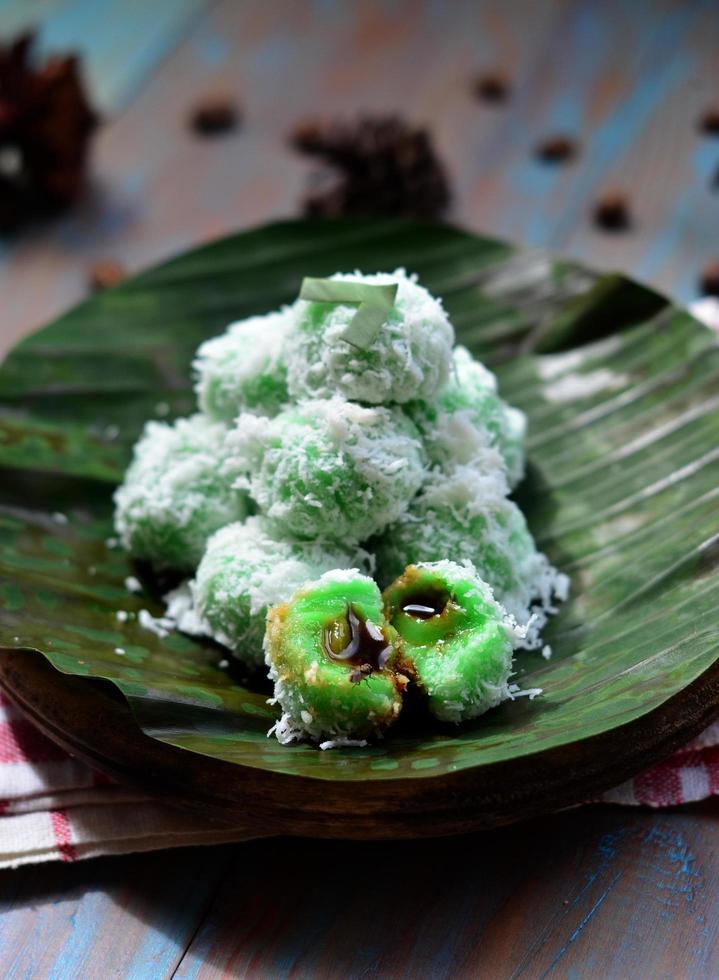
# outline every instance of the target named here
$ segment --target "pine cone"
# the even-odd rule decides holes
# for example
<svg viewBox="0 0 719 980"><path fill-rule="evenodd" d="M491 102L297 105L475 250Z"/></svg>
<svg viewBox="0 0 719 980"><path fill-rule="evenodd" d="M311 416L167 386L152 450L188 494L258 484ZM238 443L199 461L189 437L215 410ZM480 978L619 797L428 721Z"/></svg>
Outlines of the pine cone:
<svg viewBox="0 0 719 980"><path fill-rule="evenodd" d="M297 127L292 136L293 143L301 152L324 159L336 171L332 177L324 176L303 200L303 211L307 216L332 217L348 215L365 216L369 215L432 218L439 217L449 204L450 194L446 173L435 153L429 133L424 129L413 127L396 116L364 116L355 123L308 121Z"/></svg>
<svg viewBox="0 0 719 980"><path fill-rule="evenodd" d="M90 137L99 121L89 105L83 89L77 57L71 56L51 58L43 66L35 67L30 58L34 37L32 33L26 33L10 44L0 47L0 227L7 230L41 211L71 203L79 194L84 184Z"/></svg>

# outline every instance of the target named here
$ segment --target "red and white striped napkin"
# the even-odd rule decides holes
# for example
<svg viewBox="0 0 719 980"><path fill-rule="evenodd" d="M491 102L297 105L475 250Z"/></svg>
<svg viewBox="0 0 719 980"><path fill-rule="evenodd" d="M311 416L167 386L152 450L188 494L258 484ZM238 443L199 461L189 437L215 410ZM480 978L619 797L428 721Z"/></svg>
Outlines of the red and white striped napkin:
<svg viewBox="0 0 719 980"><path fill-rule="evenodd" d="M222 843L249 839L262 835L248 827L236 826L232 828L158 802L137 791L120 786L74 758L38 731L0 691L0 868L52 860L72 861L102 855L126 853L189 845Z"/></svg>
<svg viewBox="0 0 719 980"><path fill-rule="evenodd" d="M0 692L0 868L51 860L73 861L94 856L144 851L185 845L223 843L261 836L249 826L231 828L159 803L143 794L121 786L93 771L44 737ZM668 760L601 796L601 801L628 805L675 806L719 795L719 721ZM719 329L719 301L707 298L692 306L691 312L709 325Z"/></svg>

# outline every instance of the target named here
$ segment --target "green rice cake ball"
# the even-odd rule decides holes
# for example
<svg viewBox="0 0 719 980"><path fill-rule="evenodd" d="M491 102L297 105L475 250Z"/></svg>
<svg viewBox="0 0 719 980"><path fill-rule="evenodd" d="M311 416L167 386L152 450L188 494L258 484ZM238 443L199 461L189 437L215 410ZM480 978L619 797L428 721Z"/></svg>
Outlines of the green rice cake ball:
<svg viewBox="0 0 719 980"><path fill-rule="evenodd" d="M201 414L169 424L154 421L148 422L134 450L134 456L122 484L115 493L115 528L124 545L135 558L148 560L156 567L189 571L195 568L201 557L208 538L223 525L243 518L247 510L247 496L232 488L231 481L222 471L226 428Z"/></svg>
<svg viewBox="0 0 719 980"><path fill-rule="evenodd" d="M265 641L266 657L277 700L283 713L273 732L282 744L305 738L320 744L324 748L364 742L382 735L398 718L402 705L402 694L408 682L404 673L399 672L400 656L396 633L384 620L381 594L373 581L356 570L327 572L317 581L305 586L293 595L288 603L275 607L269 612Z"/></svg>
<svg viewBox="0 0 719 980"><path fill-rule="evenodd" d="M231 324L223 334L207 341L199 347L193 366L197 376L196 389L200 409L215 420L231 423L242 411L271 416L275 415L288 400L286 363L284 357L284 347L287 335L294 318L293 307L285 307L280 310L263 316L256 316Z"/></svg>
<svg viewBox="0 0 719 980"><path fill-rule="evenodd" d="M368 537L403 515L424 480L425 472L423 449L415 427L399 409L381 406L365 407L338 397L326 400L316 399L288 408L270 421L241 417L229 441L235 465L246 470L236 485L246 487L263 513L286 534L309 539L334 539L349 547Z"/></svg>
<svg viewBox="0 0 719 980"><path fill-rule="evenodd" d="M335 568L346 568L357 562L358 557L336 549L328 550L315 543L293 541L277 537L264 519L254 516L243 522L232 523L218 531L210 538L191 587L195 607L211 636L230 649L237 658L251 668L264 663L263 640L268 607L285 601L304 583L317 579L323 572Z"/></svg>
<svg viewBox="0 0 719 980"><path fill-rule="evenodd" d="M567 598L568 578L557 571L537 548L522 513L515 503L501 494L501 486L492 475L483 475L468 467L459 467L450 475L434 473L433 481L412 504L406 516L386 530L376 543L377 577L385 585L399 575L407 565L448 559L456 563L471 562L482 579L490 585L498 600L527 632L521 646L532 648L539 646L541 630L549 614L555 611L554 600Z"/></svg>
<svg viewBox="0 0 719 980"><path fill-rule="evenodd" d="M509 680L517 637L516 625L495 598L489 585L481 579L470 562L462 565L446 560L440 562L411 565L384 592L386 618L402 638L404 658L413 666L419 688L425 694L430 712L441 721L459 723L476 717L510 697Z"/></svg>
<svg viewBox="0 0 719 980"><path fill-rule="evenodd" d="M506 470L509 487L515 487L524 475L525 457L526 416L519 410L509 406L498 396L495 376L470 354L465 347L456 347L453 356L453 368L448 381L432 402L414 401L407 405L407 411L422 435L430 462L446 467L457 464L467 464L482 457L488 446L496 449Z"/></svg>
<svg viewBox="0 0 719 980"><path fill-rule="evenodd" d="M331 279L372 284L399 284L395 303L369 350L361 350L340 338L357 311L357 305L299 301L297 305L297 321L289 339L287 355L289 392L294 399L340 394L349 399L370 404L403 403L418 398L431 400L448 378L454 332L441 303L401 268L390 274L335 274Z"/></svg>

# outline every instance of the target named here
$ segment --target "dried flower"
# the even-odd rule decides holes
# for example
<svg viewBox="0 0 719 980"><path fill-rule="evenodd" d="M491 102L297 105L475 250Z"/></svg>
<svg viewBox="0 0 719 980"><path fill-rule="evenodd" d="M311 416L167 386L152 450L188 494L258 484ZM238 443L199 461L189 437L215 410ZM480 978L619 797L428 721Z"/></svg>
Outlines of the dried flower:
<svg viewBox="0 0 719 980"><path fill-rule="evenodd" d="M34 40L33 33L26 33L8 45L0 46L0 227L7 229L45 209L66 205L75 200L84 186L90 138L99 120L86 99L80 74L78 59L73 55L52 58L38 68L31 63L31 51Z"/></svg>
<svg viewBox="0 0 719 980"><path fill-rule="evenodd" d="M363 116L353 123L309 121L298 126L292 135L293 145L304 153L322 158L334 170L333 174L323 173L303 200L303 211L310 216L375 215L435 218L445 210L450 200L448 180L443 166L436 155L430 135L425 129L413 126L396 116Z"/></svg>

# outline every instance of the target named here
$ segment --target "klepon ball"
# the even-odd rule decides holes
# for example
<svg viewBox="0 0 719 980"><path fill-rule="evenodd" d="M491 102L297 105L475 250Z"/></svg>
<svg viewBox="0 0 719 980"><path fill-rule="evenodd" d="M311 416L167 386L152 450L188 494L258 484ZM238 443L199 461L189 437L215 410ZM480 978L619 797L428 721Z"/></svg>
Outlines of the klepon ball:
<svg viewBox="0 0 719 980"><path fill-rule="evenodd" d="M537 548L522 513L516 504L503 494L503 478L495 474L482 474L469 467L458 467L450 476L436 470L420 495L414 500L407 514L376 539L377 577L381 584L387 585L409 565L444 560L472 563L483 580L491 586L497 599L528 633L521 644L532 649L540 644L539 635L548 615L553 612L555 599L567 598L568 579L556 570Z"/></svg>
<svg viewBox="0 0 719 980"><path fill-rule="evenodd" d="M287 371L284 352L287 336L294 318L294 308L287 306L266 315L253 317L231 324L224 333L205 342L199 347L193 365L196 378L195 388L200 409L213 419L230 424L242 411L269 416L275 415L288 400Z"/></svg>
<svg viewBox="0 0 719 980"><path fill-rule="evenodd" d="M420 487L425 475L424 454L416 429L399 409L381 406L367 407L337 397L308 401L287 409L270 421L241 416L228 441L228 451L238 469L245 465L247 474L239 478L238 485L246 487L263 514L285 534L308 539L335 540L349 547L376 533L401 516Z"/></svg>
<svg viewBox="0 0 719 980"><path fill-rule="evenodd" d="M328 397L338 394L348 399L367 404L402 403L418 398L431 400L449 376L454 331L440 302L401 268L394 272L369 275L339 273L329 278L331 283L382 285L397 285L396 297L372 343L365 350L344 338L358 311L357 303L310 302L300 299L297 303L297 319L287 345L288 387L293 399Z"/></svg>
<svg viewBox="0 0 719 980"><path fill-rule="evenodd" d="M446 467L468 464L480 458L488 446L496 449L505 468L510 489L517 485L524 474L525 456L526 417L521 411L508 405L498 395L496 377L469 353L466 348L459 346L454 351L449 379L432 401L411 401L406 407L406 411L421 433L430 462Z"/></svg>
<svg viewBox="0 0 719 980"><path fill-rule="evenodd" d="M201 558L207 539L217 530L228 523L242 519L247 511L247 496L232 487L231 481L223 472L226 428L199 414L170 424L149 421L134 448L134 455L122 485L115 492L115 526L124 546L133 557L150 561L157 567L189 571L194 569Z"/></svg>

